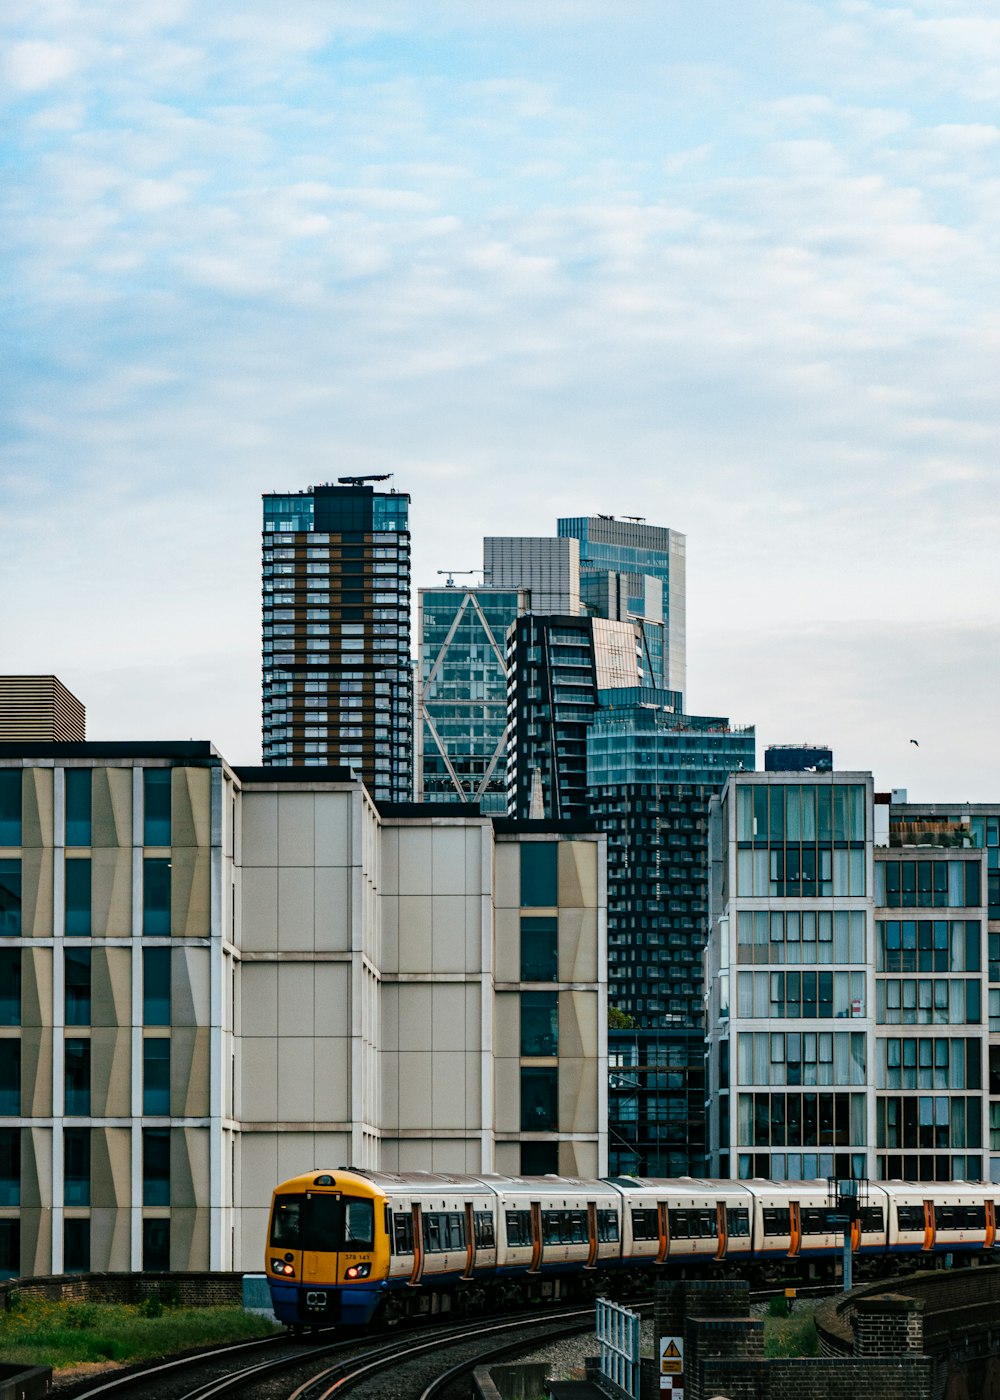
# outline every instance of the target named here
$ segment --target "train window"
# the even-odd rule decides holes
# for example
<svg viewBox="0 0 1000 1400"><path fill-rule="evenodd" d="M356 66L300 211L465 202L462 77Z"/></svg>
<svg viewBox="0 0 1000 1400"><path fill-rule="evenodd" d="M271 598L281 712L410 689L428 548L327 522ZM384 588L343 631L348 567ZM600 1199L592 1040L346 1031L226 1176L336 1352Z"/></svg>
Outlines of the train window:
<svg viewBox="0 0 1000 1400"><path fill-rule="evenodd" d="M862 1233L885 1233L884 1213L882 1207L863 1207L860 1211L860 1218Z"/></svg>
<svg viewBox="0 0 1000 1400"><path fill-rule="evenodd" d="M414 1251L414 1236L412 1214L393 1214L393 1243L394 1253L401 1255L412 1255Z"/></svg>
<svg viewBox="0 0 1000 1400"><path fill-rule="evenodd" d="M424 1240L427 1253L443 1252L465 1248L465 1224L464 1215L459 1212L437 1212L423 1215Z"/></svg>
<svg viewBox="0 0 1000 1400"><path fill-rule="evenodd" d="M679 1239L688 1238L717 1238L718 1226L717 1216L714 1209L692 1209L682 1210L669 1210L669 1228L671 1237Z"/></svg>
<svg viewBox="0 0 1000 1400"><path fill-rule="evenodd" d="M762 1213L763 1217L764 1236L782 1236L790 1234L790 1212L788 1206L778 1208L765 1208Z"/></svg>
<svg viewBox="0 0 1000 1400"><path fill-rule="evenodd" d="M727 1208L726 1214L728 1235L732 1238L741 1237L749 1237L750 1233L749 1209L745 1208Z"/></svg>
<svg viewBox="0 0 1000 1400"><path fill-rule="evenodd" d="M343 1210L340 1198L335 1195L308 1193L306 1199L306 1248L319 1252L336 1252L341 1245Z"/></svg>
<svg viewBox="0 0 1000 1400"><path fill-rule="evenodd" d="M985 1230L985 1205L941 1205L935 1207L935 1227L940 1230Z"/></svg>
<svg viewBox="0 0 1000 1400"><path fill-rule="evenodd" d="M542 1213L543 1239L546 1244L562 1244L585 1243L588 1239L586 1211L575 1210L549 1210Z"/></svg>
<svg viewBox="0 0 1000 1400"><path fill-rule="evenodd" d="M374 1214L373 1203L368 1200L347 1200L344 1204L344 1249L369 1250L374 1249Z"/></svg>
<svg viewBox="0 0 1000 1400"><path fill-rule="evenodd" d="M844 1227L843 1217L838 1217L837 1210L826 1207L802 1207L800 1215L801 1229L802 1235L842 1234Z"/></svg>
<svg viewBox="0 0 1000 1400"><path fill-rule="evenodd" d="M612 1209L598 1209L597 1214L597 1228L598 1240L603 1243L619 1241L619 1220L617 1211Z"/></svg>
<svg viewBox="0 0 1000 1400"><path fill-rule="evenodd" d="M300 1248L302 1211L304 1196L276 1196L272 1215L270 1245L275 1248L293 1249Z"/></svg>
<svg viewBox="0 0 1000 1400"><path fill-rule="evenodd" d="M495 1249L495 1230L493 1216L489 1211L476 1211L474 1215L475 1241L477 1248L488 1249Z"/></svg>
<svg viewBox="0 0 1000 1400"><path fill-rule="evenodd" d="M656 1209L632 1209L631 1214L633 1240L658 1240L659 1234L658 1213Z"/></svg>
<svg viewBox="0 0 1000 1400"><path fill-rule="evenodd" d="M897 1205L897 1220L898 1228L903 1231L924 1231L925 1225L924 1206L920 1205Z"/></svg>
<svg viewBox="0 0 1000 1400"><path fill-rule="evenodd" d="M507 1210L505 1214L506 1238L509 1246L523 1246L531 1244L531 1222L530 1211Z"/></svg>

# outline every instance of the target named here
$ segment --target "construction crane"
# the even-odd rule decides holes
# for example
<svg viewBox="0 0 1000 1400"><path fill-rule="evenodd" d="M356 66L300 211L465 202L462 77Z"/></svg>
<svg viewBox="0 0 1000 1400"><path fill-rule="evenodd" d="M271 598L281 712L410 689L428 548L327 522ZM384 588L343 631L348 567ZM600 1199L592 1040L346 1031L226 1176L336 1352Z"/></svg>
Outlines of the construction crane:
<svg viewBox="0 0 1000 1400"><path fill-rule="evenodd" d="M439 576L446 576L446 587L455 587L454 578L456 574L461 575L474 575L481 571L473 568L468 570L437 570Z"/></svg>
<svg viewBox="0 0 1000 1400"><path fill-rule="evenodd" d="M359 476L345 476L337 479L338 484L347 485L361 485L368 482L386 481L392 479L394 473L386 474L374 474Z"/></svg>

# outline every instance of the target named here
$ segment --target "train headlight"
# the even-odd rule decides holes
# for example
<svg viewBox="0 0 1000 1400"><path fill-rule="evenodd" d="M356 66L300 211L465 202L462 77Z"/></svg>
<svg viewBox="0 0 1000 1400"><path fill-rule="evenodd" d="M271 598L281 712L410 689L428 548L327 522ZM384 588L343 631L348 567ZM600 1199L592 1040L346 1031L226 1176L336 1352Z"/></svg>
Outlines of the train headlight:
<svg viewBox="0 0 1000 1400"><path fill-rule="evenodd" d="M371 1269L371 1262L364 1262L359 1264L353 1265L347 1268L345 1275L346 1279L353 1280L366 1278L370 1275Z"/></svg>
<svg viewBox="0 0 1000 1400"><path fill-rule="evenodd" d="M271 1268L274 1273L284 1276L294 1276L294 1264L280 1259L271 1259Z"/></svg>

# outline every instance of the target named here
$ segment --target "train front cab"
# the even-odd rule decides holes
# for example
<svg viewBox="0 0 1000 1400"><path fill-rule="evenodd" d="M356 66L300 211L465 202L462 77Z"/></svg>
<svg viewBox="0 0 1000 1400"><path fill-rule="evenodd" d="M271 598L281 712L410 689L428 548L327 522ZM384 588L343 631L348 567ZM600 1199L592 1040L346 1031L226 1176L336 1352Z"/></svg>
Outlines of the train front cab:
<svg viewBox="0 0 1000 1400"><path fill-rule="evenodd" d="M275 1316L288 1326L365 1326L372 1320L382 1298L389 1254L384 1193L361 1176L349 1172L319 1173L297 1177L277 1187L273 1197L265 1265Z"/></svg>

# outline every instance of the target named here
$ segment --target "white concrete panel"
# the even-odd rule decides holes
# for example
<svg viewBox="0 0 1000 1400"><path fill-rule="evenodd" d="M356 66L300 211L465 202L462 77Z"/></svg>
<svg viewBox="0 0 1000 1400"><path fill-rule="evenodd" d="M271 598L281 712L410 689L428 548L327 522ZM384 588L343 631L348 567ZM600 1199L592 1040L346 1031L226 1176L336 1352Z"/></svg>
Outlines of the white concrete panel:
<svg viewBox="0 0 1000 1400"><path fill-rule="evenodd" d="M316 1043L312 1037L301 1036L295 1037L283 1036L276 1042L278 1065L278 1081L280 1085L280 1106L276 1117L282 1121L312 1121L314 1117L314 1047Z"/></svg>
<svg viewBox="0 0 1000 1400"><path fill-rule="evenodd" d="M427 973L432 967L432 932L433 902L430 896L399 896L398 905L398 956L400 972Z"/></svg>
<svg viewBox="0 0 1000 1400"><path fill-rule="evenodd" d="M315 880L313 869L280 869L278 881L278 948L282 951L314 951L314 902Z"/></svg>
<svg viewBox="0 0 1000 1400"><path fill-rule="evenodd" d="M277 948L278 879L276 869L272 867L264 867L257 869L244 869L242 873L242 927L239 939L240 946L247 951L271 951Z"/></svg>
<svg viewBox="0 0 1000 1400"><path fill-rule="evenodd" d="M385 895L394 895L398 893L399 881L399 845L398 830L393 827L382 829L380 840L381 864L381 892Z"/></svg>
<svg viewBox="0 0 1000 1400"><path fill-rule="evenodd" d="M323 792L315 794L315 812L314 823L316 864L323 866L347 866L350 862L350 829L353 798L352 793Z"/></svg>
<svg viewBox="0 0 1000 1400"><path fill-rule="evenodd" d="M520 1053L519 997L519 993L496 993L495 998L494 1051L497 1056L518 1058Z"/></svg>
<svg viewBox="0 0 1000 1400"><path fill-rule="evenodd" d="M336 1122L346 1122L351 1116L350 1091L350 1043L346 1038L330 1037L309 1042L314 1048L315 1074L315 1119L319 1121ZM356 1105L356 1117L361 1115L363 1105Z"/></svg>
<svg viewBox="0 0 1000 1400"><path fill-rule="evenodd" d="M428 1053L412 1053L400 1056L399 1091L399 1125L401 1130L423 1128L429 1128L432 1121L432 1056Z"/></svg>
<svg viewBox="0 0 1000 1400"><path fill-rule="evenodd" d="M499 909L494 911L494 975L497 981L508 982L518 982L520 978L520 915L517 909Z"/></svg>
<svg viewBox="0 0 1000 1400"><path fill-rule="evenodd" d="M276 1036L278 1032L278 965L273 963L242 962L240 973L241 1022L245 1032L262 1036Z"/></svg>
<svg viewBox="0 0 1000 1400"><path fill-rule="evenodd" d="M468 1171L468 1155L471 1144L467 1139L447 1139L434 1141L431 1145L432 1151L431 1169L435 1172L462 1175Z"/></svg>
<svg viewBox="0 0 1000 1400"><path fill-rule="evenodd" d="M463 1128L467 1126L476 1126L475 1122L469 1124L467 1116L466 1089L466 1055L461 1052L442 1051L434 1053L432 1069L432 1125L435 1130Z"/></svg>
<svg viewBox="0 0 1000 1400"><path fill-rule="evenodd" d="M398 1049L399 1005L398 986L394 984L382 984L380 1004L381 1014L380 1018L381 1046L383 1052L394 1052Z"/></svg>
<svg viewBox="0 0 1000 1400"><path fill-rule="evenodd" d="M431 968L435 973L452 972L465 972L470 960L470 949L468 945L472 940L467 937L466 924L467 902L465 896L435 896L432 906L432 951ZM475 939L478 953L478 932Z"/></svg>
<svg viewBox="0 0 1000 1400"><path fill-rule="evenodd" d="M399 1019L399 1048L401 1052L428 1050L432 1047L432 988L430 984L399 984L398 989Z"/></svg>
<svg viewBox="0 0 1000 1400"><path fill-rule="evenodd" d="M382 1097L382 1127L384 1131L393 1131L398 1128L399 1096L399 1056L393 1051L384 1051L380 1058L382 1077L381 1083Z"/></svg>
<svg viewBox="0 0 1000 1400"><path fill-rule="evenodd" d="M350 949L351 929L351 872L349 868L328 866L315 868L315 946L318 951L344 951Z"/></svg>
<svg viewBox="0 0 1000 1400"><path fill-rule="evenodd" d="M480 893L489 892L489 872L484 886L483 855L484 844L482 827L469 825L465 830L465 847L466 889Z"/></svg>
<svg viewBox="0 0 1000 1400"><path fill-rule="evenodd" d="M242 1041L242 1118L251 1121L276 1121L278 1117L278 1041L274 1038L243 1035Z"/></svg>
<svg viewBox="0 0 1000 1400"><path fill-rule="evenodd" d="M464 991L466 1013L466 1049L478 1053L482 1048L483 1033L481 1009L482 997L482 986L481 981L477 980L472 983L466 984Z"/></svg>
<svg viewBox="0 0 1000 1400"><path fill-rule="evenodd" d="M242 831L242 863L245 871L248 867L276 865L278 856L277 827L277 794L244 792L241 801Z"/></svg>
<svg viewBox="0 0 1000 1400"><path fill-rule="evenodd" d="M518 908L520 904L520 845L515 841L497 841L494 846L494 908Z"/></svg>
<svg viewBox="0 0 1000 1400"><path fill-rule="evenodd" d="M398 929L399 915L398 900L393 896L385 896L380 900L381 918L381 970L385 973L393 973L399 971L398 950Z"/></svg>
<svg viewBox="0 0 1000 1400"><path fill-rule="evenodd" d="M259 1133L250 1131L241 1134L240 1173L239 1188L243 1205L250 1207L269 1207L273 1187L292 1173L281 1176L279 1165L278 1150L279 1135L273 1133Z"/></svg>
<svg viewBox="0 0 1000 1400"><path fill-rule="evenodd" d="M322 1036L345 1035L349 1028L350 965L346 963L313 963L315 982L315 1034Z"/></svg>
<svg viewBox="0 0 1000 1400"><path fill-rule="evenodd" d="M278 859L281 866L312 866L315 862L314 823L314 800L312 792L283 792L279 794L278 809Z"/></svg>
<svg viewBox="0 0 1000 1400"><path fill-rule="evenodd" d="M265 1254L269 1216L269 1203L267 1208L250 1208L243 1206L239 1212L238 1234L240 1238L239 1243L239 1258L233 1262L237 1272L261 1272L265 1266Z"/></svg>
<svg viewBox="0 0 1000 1400"><path fill-rule="evenodd" d="M462 984L434 984L431 988L431 1016L427 1027L431 1031L433 1051L465 1051L468 1047L466 1039L465 988Z"/></svg>
<svg viewBox="0 0 1000 1400"><path fill-rule="evenodd" d="M281 1133L278 1139L278 1163L281 1180L286 1180L312 1170L322 1160L316 1156L315 1135L307 1132Z"/></svg>
<svg viewBox="0 0 1000 1400"><path fill-rule="evenodd" d="M455 895L467 893L466 849L465 829L461 827L433 827L432 832L432 892L436 895Z"/></svg>
<svg viewBox="0 0 1000 1400"><path fill-rule="evenodd" d="M428 827L398 828L399 842L399 865L398 876L400 893L410 895L432 893L432 829Z"/></svg>
<svg viewBox="0 0 1000 1400"><path fill-rule="evenodd" d="M315 965L311 963L285 963L278 966L278 1031L280 1036L289 1038L307 1036L315 1034Z"/></svg>
<svg viewBox="0 0 1000 1400"><path fill-rule="evenodd" d="M469 1052L464 1055L465 1065L465 1098L466 1122L470 1129L475 1130L484 1126L483 1121L481 1071L481 1058L476 1052Z"/></svg>

